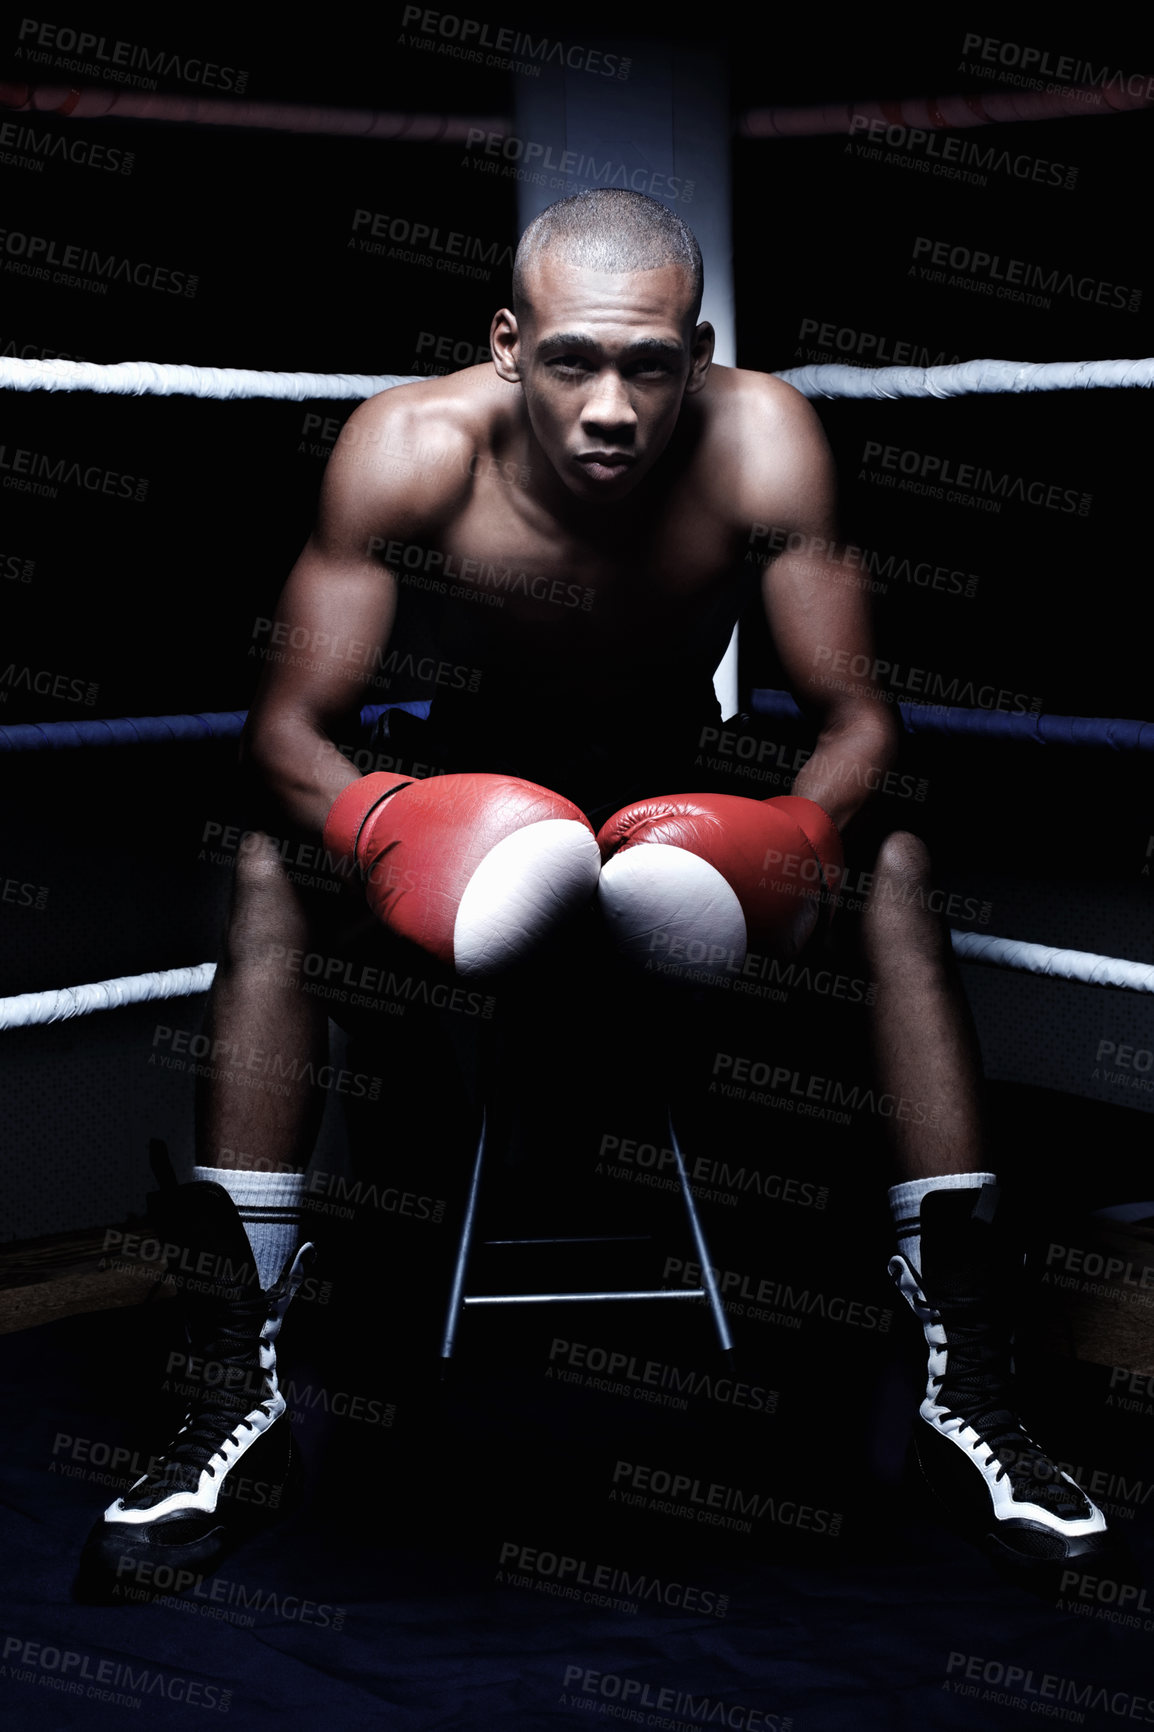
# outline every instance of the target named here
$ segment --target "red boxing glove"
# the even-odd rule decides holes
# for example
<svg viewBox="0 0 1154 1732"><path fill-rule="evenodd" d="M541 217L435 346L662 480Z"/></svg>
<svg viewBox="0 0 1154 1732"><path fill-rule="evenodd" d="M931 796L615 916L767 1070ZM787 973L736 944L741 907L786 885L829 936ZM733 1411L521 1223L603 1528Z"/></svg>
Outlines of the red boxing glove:
<svg viewBox="0 0 1154 1732"><path fill-rule="evenodd" d="M749 952L788 958L797 954L818 925L823 897L830 911L845 867L840 837L830 817L814 802L794 795L758 802L742 796L689 794L649 799L623 809L604 824L597 837L604 861L599 884L599 901L619 948L641 961L695 968L719 975L740 967Z"/></svg>
<svg viewBox="0 0 1154 1732"><path fill-rule="evenodd" d="M550 790L509 776L468 772L420 780L376 772L348 785L333 804L323 829L324 846L334 855L355 861L365 875L366 900L384 926L468 977L490 975L520 960L593 896L601 861L590 823L576 806Z"/></svg>

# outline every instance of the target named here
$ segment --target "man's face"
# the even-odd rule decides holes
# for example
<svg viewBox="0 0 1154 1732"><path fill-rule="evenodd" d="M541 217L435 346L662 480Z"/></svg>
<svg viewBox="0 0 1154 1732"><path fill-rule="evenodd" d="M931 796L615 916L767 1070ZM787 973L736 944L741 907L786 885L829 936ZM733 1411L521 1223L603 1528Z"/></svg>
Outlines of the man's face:
<svg viewBox="0 0 1154 1732"><path fill-rule="evenodd" d="M522 387L533 433L564 485L580 499L610 501L629 495L653 467L673 434L686 390L701 388L712 350L711 328L690 326L691 290L687 277L676 265L629 273L606 273L566 263L547 254L538 260L529 279L529 303L506 349ZM501 372L498 331L503 315L494 320L494 356Z"/></svg>

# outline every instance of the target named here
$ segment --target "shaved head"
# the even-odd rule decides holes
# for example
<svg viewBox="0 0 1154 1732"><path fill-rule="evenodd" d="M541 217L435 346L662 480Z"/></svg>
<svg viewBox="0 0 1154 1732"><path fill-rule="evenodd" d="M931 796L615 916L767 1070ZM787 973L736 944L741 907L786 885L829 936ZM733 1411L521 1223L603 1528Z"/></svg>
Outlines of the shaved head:
<svg viewBox="0 0 1154 1732"><path fill-rule="evenodd" d="M522 319L533 303L531 282L536 264L546 253L561 262L608 274L632 273L676 265L686 277L690 322L696 322L702 297L703 269L700 248L689 227L657 200L636 192L614 189L593 189L549 205L524 231L515 257L513 275L514 312Z"/></svg>

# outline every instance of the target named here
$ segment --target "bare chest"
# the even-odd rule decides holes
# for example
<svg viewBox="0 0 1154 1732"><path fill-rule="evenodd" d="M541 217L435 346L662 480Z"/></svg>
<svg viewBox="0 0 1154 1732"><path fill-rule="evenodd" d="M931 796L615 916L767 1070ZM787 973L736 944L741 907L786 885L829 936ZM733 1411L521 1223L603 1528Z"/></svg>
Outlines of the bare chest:
<svg viewBox="0 0 1154 1732"><path fill-rule="evenodd" d="M586 536L539 526L518 514L502 491L481 489L445 530L429 561L445 617L456 616L457 625L490 641L496 653L529 654L553 661L612 664L624 657L654 660L711 654L713 637L727 638L732 624L741 569L741 550L714 512L679 501Z"/></svg>

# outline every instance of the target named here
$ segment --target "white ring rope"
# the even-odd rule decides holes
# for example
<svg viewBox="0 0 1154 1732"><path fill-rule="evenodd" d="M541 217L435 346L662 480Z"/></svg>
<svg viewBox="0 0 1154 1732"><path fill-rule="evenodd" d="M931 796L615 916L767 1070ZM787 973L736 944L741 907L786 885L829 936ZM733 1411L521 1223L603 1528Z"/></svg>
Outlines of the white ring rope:
<svg viewBox="0 0 1154 1732"><path fill-rule="evenodd" d="M202 965L148 973L55 990L22 994L0 1000L0 1030L62 1021L94 1012L143 1002L196 995L208 991L216 970L215 962Z"/></svg>
<svg viewBox="0 0 1154 1732"><path fill-rule="evenodd" d="M78 391L130 395L177 395L228 400L256 398L299 401L312 400L365 399L392 387L423 381L427 376L297 373L145 362L124 362L110 365L63 360L38 361L0 358L0 388L19 390Z"/></svg>
<svg viewBox="0 0 1154 1732"><path fill-rule="evenodd" d="M816 364L788 370L776 375L807 397L872 399L947 398L966 395L1154 386L1154 359L1034 363L981 359L944 366L921 368L915 367L857 368L842 363Z"/></svg>
<svg viewBox="0 0 1154 1732"><path fill-rule="evenodd" d="M425 381L428 376L296 373L144 362L104 364L58 360L42 361L0 358L0 389L92 392L131 395L177 395L228 400L255 398L298 401L354 399L361 400L397 386ZM1154 358L1036 363L981 359L940 367L856 368L838 362L791 369L775 374L807 397L891 399L1106 388L1149 388L1154 385Z"/></svg>
<svg viewBox="0 0 1154 1732"><path fill-rule="evenodd" d="M1154 966L1106 956L967 932L951 931L954 952L962 961L982 963L1094 985L1123 988L1154 994Z"/></svg>
<svg viewBox="0 0 1154 1732"><path fill-rule="evenodd" d="M195 995L209 991L217 965L206 963L198 966L161 971L74 987L0 998L0 1030L56 1022L93 1012L142 1002ZM955 930L951 934L954 951L962 961L990 964L1083 983L1154 993L1154 965Z"/></svg>

